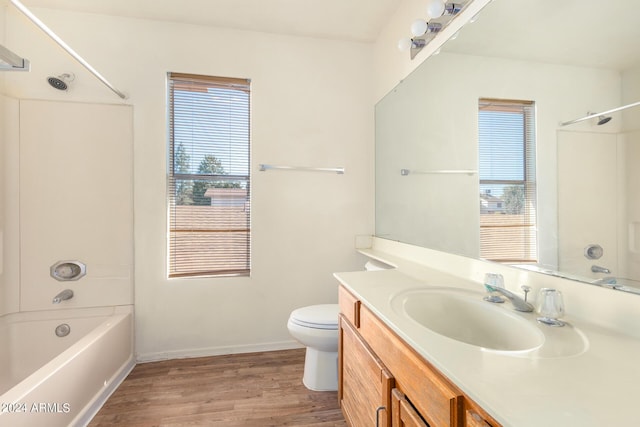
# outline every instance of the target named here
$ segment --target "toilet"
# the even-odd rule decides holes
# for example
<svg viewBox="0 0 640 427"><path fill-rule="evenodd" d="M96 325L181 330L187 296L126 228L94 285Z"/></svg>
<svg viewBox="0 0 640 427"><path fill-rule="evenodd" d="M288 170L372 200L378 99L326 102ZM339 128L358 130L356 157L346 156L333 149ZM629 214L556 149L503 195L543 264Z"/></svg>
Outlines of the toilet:
<svg viewBox="0 0 640 427"><path fill-rule="evenodd" d="M299 308L291 312L288 322L288 329L291 336L306 347L303 383L308 389L318 391L336 391L338 386L338 317L339 309L338 304L320 304Z"/></svg>
<svg viewBox="0 0 640 427"><path fill-rule="evenodd" d="M288 322L288 328L291 336L306 347L306 351L303 380L304 385L309 389L317 391L335 391L338 387L338 320L339 308L338 304L321 304L298 308L291 313ZM365 270L370 271L390 269L394 267L372 259L366 263Z"/></svg>

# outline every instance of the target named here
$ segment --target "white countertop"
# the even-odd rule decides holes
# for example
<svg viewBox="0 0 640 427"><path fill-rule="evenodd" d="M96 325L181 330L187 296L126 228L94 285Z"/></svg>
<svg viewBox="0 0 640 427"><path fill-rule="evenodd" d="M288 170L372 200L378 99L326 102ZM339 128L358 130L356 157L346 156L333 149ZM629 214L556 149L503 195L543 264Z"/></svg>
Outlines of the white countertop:
<svg viewBox="0 0 640 427"><path fill-rule="evenodd" d="M526 352L502 352L485 349L454 340L429 330L392 307L390 301L393 296L410 289L449 286L485 292L481 284L419 265L419 275L415 270L406 275L401 269L336 273L335 277L365 305L419 353L436 367L473 400L505 427L591 427L640 425L640 416L635 405L640 401L640 340L624 333L567 315L563 319L569 324L562 328L554 328L536 323L536 313L517 313L541 329L546 339L540 349ZM498 306L505 310L512 310L512 305L505 303Z"/></svg>

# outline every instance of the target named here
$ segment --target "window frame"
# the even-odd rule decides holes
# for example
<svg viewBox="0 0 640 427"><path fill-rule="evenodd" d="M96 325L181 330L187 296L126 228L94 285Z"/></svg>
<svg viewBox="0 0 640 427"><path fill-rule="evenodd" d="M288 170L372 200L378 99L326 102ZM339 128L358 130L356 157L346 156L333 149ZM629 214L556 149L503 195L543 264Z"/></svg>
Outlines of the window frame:
<svg viewBox="0 0 640 427"><path fill-rule="evenodd" d="M251 243L252 234L251 219L252 178L251 163L251 79L246 79L210 76L191 74L168 72L166 81L167 93L167 217L166 271L167 279L235 277L250 277L251 273L252 250ZM246 134L246 174L187 173L175 171L176 163L175 158L176 154L175 109L174 91L176 87L188 87L193 83L207 89L215 88L229 90L239 90L247 93L246 117L247 121ZM191 185L198 181L208 182L244 182L246 193L242 206L246 213L246 228L240 229L179 229L175 226L177 181L192 181ZM176 271L176 262L171 260L177 256L172 251L172 240L180 232L205 233L246 233L246 249L238 259L246 259L246 268L227 269L215 268L202 268L189 271ZM201 90L191 88L192 92L200 92ZM215 151L211 156L218 160ZM212 200L211 207L215 206ZM213 186L206 189L217 188Z"/></svg>
<svg viewBox="0 0 640 427"><path fill-rule="evenodd" d="M483 225L482 217L488 213L482 213L482 204L480 208L480 231L481 235L479 252L480 258L502 263L537 263L539 259L539 238L537 230L538 224L537 202L536 161L535 101L480 98L478 102L478 114L482 111L490 111L512 113L521 113L523 117L522 166L523 164L522 179L481 179L481 166L479 165L478 181L480 189L485 185L522 186L524 193L525 206L523 215L528 221L522 224L514 225ZM520 249L510 249L506 252L513 254L520 252L525 256L519 258L513 257L483 257L483 245L482 231L489 229L505 229L507 228L521 228L523 232L523 243ZM480 135L481 122L479 118L478 131ZM525 203L532 203L533 207L527 207Z"/></svg>

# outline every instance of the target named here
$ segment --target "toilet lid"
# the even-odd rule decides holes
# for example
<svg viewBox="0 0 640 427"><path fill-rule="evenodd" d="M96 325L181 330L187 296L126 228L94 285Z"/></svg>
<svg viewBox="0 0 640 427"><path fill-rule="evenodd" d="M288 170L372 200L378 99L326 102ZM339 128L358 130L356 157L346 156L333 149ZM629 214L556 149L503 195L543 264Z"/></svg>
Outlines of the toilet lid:
<svg viewBox="0 0 640 427"><path fill-rule="evenodd" d="M339 308L338 304L322 304L299 308L293 311L289 317L292 322L301 326L318 329L337 329Z"/></svg>

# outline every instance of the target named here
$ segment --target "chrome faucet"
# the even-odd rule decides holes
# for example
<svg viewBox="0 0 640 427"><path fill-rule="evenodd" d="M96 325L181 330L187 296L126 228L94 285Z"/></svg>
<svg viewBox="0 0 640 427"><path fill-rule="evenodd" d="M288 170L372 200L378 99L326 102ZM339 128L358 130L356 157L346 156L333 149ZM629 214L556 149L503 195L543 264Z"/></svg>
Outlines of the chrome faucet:
<svg viewBox="0 0 640 427"><path fill-rule="evenodd" d="M527 287L523 287L525 293L525 297L524 299L504 288L504 283L502 275L498 274L489 273L485 275L485 289L490 293L499 293L510 301L514 307L515 310L523 312L532 312L534 309L533 305L526 301L526 297L531 288ZM501 303L505 301L498 296L494 295L489 295L483 300L494 303Z"/></svg>
<svg viewBox="0 0 640 427"><path fill-rule="evenodd" d="M595 265L594 264L591 268L591 271L595 273L600 273L609 274L612 272L607 268Z"/></svg>
<svg viewBox="0 0 640 427"><path fill-rule="evenodd" d="M74 295L73 291L69 289L65 289L54 297L52 303L54 304L58 304L62 301L71 299Z"/></svg>
<svg viewBox="0 0 640 427"><path fill-rule="evenodd" d="M523 312L532 312L534 309L533 305L526 301L522 298L506 289L484 284L488 292L495 292L499 293L508 299L513 305L515 310ZM489 300L486 297L485 300Z"/></svg>

